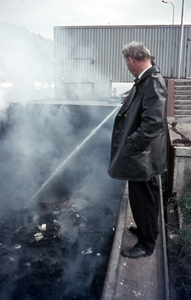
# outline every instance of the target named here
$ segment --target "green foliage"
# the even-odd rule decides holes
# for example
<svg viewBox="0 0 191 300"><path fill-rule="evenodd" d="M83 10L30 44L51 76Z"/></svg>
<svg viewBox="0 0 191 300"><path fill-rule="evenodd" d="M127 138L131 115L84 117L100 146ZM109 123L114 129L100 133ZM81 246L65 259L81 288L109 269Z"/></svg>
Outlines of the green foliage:
<svg viewBox="0 0 191 300"><path fill-rule="evenodd" d="M190 297L191 293L191 275L190 277L191 271L191 228L186 227L182 229L181 229L177 235L173 239L169 239L168 242L168 246L169 252L171 257L175 259L176 263L176 267L178 267L179 271L177 277L176 289L177 291L181 291L185 295L184 299L188 299L187 296Z"/></svg>
<svg viewBox="0 0 191 300"><path fill-rule="evenodd" d="M181 267L182 273L178 278L182 280L180 285L175 289L185 292L186 297L191 294L191 185L187 192L177 198L173 197L173 199L178 205L183 215L184 224L182 228L178 232L178 234L174 234L174 238L168 238L168 247L171 257L175 258L177 266Z"/></svg>
<svg viewBox="0 0 191 300"><path fill-rule="evenodd" d="M184 257L190 254L190 259L191 257L191 228L189 227L184 227L186 228L182 228L174 238L169 240L168 246L169 250L171 253L172 254L181 261L183 256Z"/></svg>
<svg viewBox="0 0 191 300"><path fill-rule="evenodd" d="M183 255L183 257L189 255L191 256L191 187L189 187L187 192L177 198L173 198L177 203L180 208L181 212L182 212L185 225L180 229L177 236L169 241L169 247L170 251L179 257L179 260Z"/></svg>
<svg viewBox="0 0 191 300"><path fill-rule="evenodd" d="M179 197L178 197L177 201L181 210L182 214L183 212L184 222L187 224L191 224L191 188L189 188L187 192L181 196Z"/></svg>
<svg viewBox="0 0 191 300"><path fill-rule="evenodd" d="M176 289L179 290L183 290L188 293L188 291L189 293L191 288L190 285L183 283L182 284L179 288ZM191 278L188 279L191 280Z"/></svg>

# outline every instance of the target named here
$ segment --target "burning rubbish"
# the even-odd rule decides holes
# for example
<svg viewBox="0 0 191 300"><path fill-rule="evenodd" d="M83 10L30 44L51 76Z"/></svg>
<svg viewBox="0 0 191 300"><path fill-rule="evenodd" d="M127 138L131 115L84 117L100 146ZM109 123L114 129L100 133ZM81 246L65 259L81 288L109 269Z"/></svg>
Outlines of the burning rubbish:
<svg viewBox="0 0 191 300"><path fill-rule="evenodd" d="M12 134L14 137L10 143L1 143L1 162L7 172L2 171L1 178L2 203L8 203L0 215L0 299L7 300L38 300L69 300L73 299L94 300L100 299L113 239L124 182L114 185L112 180L107 175L110 135L110 127L105 122L102 126L101 130L90 139L92 131L100 122L99 118L104 119L106 114L99 114L100 109L95 108L94 120L89 112L84 114L82 123L80 113L79 118L75 110L72 115L65 107L58 108L36 107L26 105L21 114L21 108L14 107L12 114L22 116L21 120ZM45 189L41 190L41 186L57 167L62 165L72 152L71 148L76 150L77 156L73 154L72 159L68 160L65 166L54 178L49 181ZM15 140L19 141L15 151L16 155L11 156L7 154L8 145L12 145ZM16 171L21 164L22 166L19 176L13 175L13 165ZM28 208L28 200L40 188L40 192L33 199ZM34 142L41 140L44 146L40 145L33 150ZM71 141L63 134L63 127L66 133L72 136ZM94 251L90 254L82 255L82 251ZM83 144L83 152L76 147ZM14 245L21 245L20 249L14 249ZM23 123L28 130L23 133ZM11 188L8 182L7 178L11 178ZM34 119L34 111L36 116L41 115L42 119L38 117ZM49 124L47 129L41 123ZM22 139L16 134L22 132ZM107 111L107 115L111 114L111 109ZM23 150L24 154L20 152L19 148ZM46 163L50 161L51 167ZM23 190L17 188L22 186ZM69 122L74 124L69 126Z"/></svg>
<svg viewBox="0 0 191 300"><path fill-rule="evenodd" d="M4 217L0 221L0 261L1 265L0 274L0 279L1 283L0 294L0 299L15 299L24 300L29 297L31 299L51 299L55 300L60 299L99 299L98 294L101 295L101 288L103 285L107 262L106 255L110 250L113 236L113 227L117 217L108 205L99 203L91 207L84 208L78 211L77 206L78 199L73 198L71 199L63 199L51 204L40 203L38 207L38 211L34 211L24 208L14 214ZM78 263L71 269L70 264L71 260ZM112 200L108 198L108 202L113 205ZM87 275L90 281L87 287ZM82 298L78 298L78 295L83 295ZM54 214L55 210L59 213ZM88 260L91 256L91 262ZM98 272L101 267L102 271ZM92 270L95 269L96 273Z"/></svg>

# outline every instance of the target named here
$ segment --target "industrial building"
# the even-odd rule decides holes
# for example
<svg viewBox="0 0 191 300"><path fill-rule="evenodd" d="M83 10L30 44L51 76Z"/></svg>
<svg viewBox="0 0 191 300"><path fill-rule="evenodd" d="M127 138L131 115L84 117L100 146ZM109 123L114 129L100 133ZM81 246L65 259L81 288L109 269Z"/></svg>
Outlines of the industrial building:
<svg viewBox="0 0 191 300"><path fill-rule="evenodd" d="M146 25L140 25L138 26L80 26L76 27L72 26L54 26L55 59L56 67L55 75L56 87L56 99L69 99L76 100L84 98L92 99L108 97L111 93L111 87L113 82L133 82L133 77L128 70L124 62L121 52L124 45L132 41L142 42L149 49L161 71L164 78L177 78L181 29L181 25L169 25L171 26L161 25L152 26ZM180 74L180 78L187 78L191 77L191 71L190 67L191 61L191 25L185 25L184 30L182 54L182 60Z"/></svg>

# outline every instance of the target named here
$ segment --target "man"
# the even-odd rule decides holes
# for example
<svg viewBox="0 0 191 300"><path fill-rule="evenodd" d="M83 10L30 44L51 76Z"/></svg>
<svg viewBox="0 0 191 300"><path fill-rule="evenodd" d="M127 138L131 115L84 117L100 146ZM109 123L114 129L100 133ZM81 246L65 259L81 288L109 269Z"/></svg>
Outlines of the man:
<svg viewBox="0 0 191 300"><path fill-rule="evenodd" d="M125 100L115 119L112 138L110 167L109 165L108 174L114 179L129 180L129 199L135 223L138 227L130 227L129 230L137 235L138 242L132 249L122 249L121 254L126 257L135 258L143 256L147 256L153 253L158 233L158 224L159 202L160 201L158 176L166 170L166 86L157 66L152 61L149 50L143 44L132 42L124 47L122 52L129 70L136 78L135 83L129 95Z"/></svg>

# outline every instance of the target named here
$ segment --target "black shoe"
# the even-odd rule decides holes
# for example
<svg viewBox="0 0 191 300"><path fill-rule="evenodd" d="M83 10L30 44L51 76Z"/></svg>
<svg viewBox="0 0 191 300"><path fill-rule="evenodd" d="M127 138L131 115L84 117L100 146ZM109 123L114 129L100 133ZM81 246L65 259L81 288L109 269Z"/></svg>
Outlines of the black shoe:
<svg viewBox="0 0 191 300"><path fill-rule="evenodd" d="M140 248L136 245L135 246L127 250L122 250L121 253L122 256L136 259L137 258L142 257L146 257L147 255L145 251Z"/></svg>
<svg viewBox="0 0 191 300"><path fill-rule="evenodd" d="M136 235L137 235L138 231L137 227L132 226L128 228L130 231L132 233Z"/></svg>

